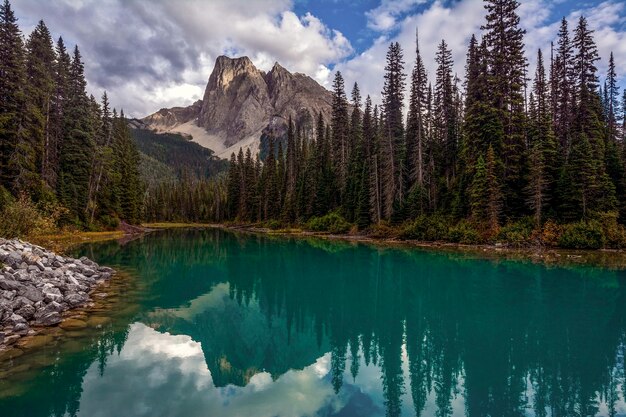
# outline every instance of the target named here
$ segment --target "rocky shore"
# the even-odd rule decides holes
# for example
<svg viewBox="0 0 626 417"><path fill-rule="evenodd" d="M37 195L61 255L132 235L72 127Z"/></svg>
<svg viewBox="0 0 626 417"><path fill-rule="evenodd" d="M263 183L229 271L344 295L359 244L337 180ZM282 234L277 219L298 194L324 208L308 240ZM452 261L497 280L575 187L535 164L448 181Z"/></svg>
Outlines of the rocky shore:
<svg viewBox="0 0 626 417"><path fill-rule="evenodd" d="M18 240L10 240L0 239L0 351L13 345L22 337L36 334L38 327L58 325L63 319L63 312L83 306L91 302L90 293L98 285L111 277L115 273L113 269L99 265L85 257L78 259L60 256L41 247Z"/></svg>

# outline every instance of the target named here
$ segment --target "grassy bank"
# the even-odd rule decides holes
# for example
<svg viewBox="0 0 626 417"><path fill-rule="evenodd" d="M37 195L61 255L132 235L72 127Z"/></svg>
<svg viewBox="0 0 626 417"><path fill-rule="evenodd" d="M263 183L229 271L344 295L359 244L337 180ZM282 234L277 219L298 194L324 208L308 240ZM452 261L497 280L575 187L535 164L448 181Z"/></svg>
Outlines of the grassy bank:
<svg viewBox="0 0 626 417"><path fill-rule="evenodd" d="M30 242L59 253L63 253L69 249L79 244L90 242L96 242L123 238L126 234L122 231L117 230L115 231L90 232L80 231L67 231L59 231L55 233L42 235L38 235L24 238Z"/></svg>

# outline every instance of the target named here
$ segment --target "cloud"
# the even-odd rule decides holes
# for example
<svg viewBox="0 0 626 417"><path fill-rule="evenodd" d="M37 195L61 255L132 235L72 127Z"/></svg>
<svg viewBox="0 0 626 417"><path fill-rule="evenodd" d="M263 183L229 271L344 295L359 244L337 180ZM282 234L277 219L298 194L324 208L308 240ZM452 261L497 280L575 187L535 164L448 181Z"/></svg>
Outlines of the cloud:
<svg viewBox="0 0 626 417"><path fill-rule="evenodd" d="M377 7L366 12L367 22L367 26L371 29L378 31L387 31L392 29L397 25L397 20L401 15L411 11L419 5L427 2L427 0L382 0L381 4Z"/></svg>
<svg viewBox="0 0 626 417"><path fill-rule="evenodd" d="M319 76L318 82L327 83L328 66L343 59L353 52L351 44L341 33L325 26L320 19L308 13L300 17L290 11L291 2L287 0L214 0L209 3L198 0L189 0L184 2L125 0L61 0L53 2L42 2L38 0L21 0L14 5L26 32L42 17L55 35L62 35L68 43L78 42L86 64L86 74L91 91L99 96L104 89L108 90L112 103L123 107L133 116L142 116L162 107L189 103L201 97L216 57L223 54L234 55L248 55L259 68L267 70L277 61L290 70Z"/></svg>
<svg viewBox="0 0 626 417"><path fill-rule="evenodd" d="M327 26L320 17L308 13L299 16L293 13L293 0L214 0L209 3L200 0L174 1L156 0L58 0L51 2L36 0L20 0L13 3L27 34L42 17L56 36L61 35L71 45L78 42L85 59L90 91L99 96L106 88L115 107L123 107L131 116L143 116L160 108L189 104L201 98L216 57L222 54L234 56L248 55L259 68L268 70L276 60L289 70L307 73L328 88L335 70L341 70L349 90L355 81L359 82L362 93L371 95L375 102L380 102L386 53L390 41L400 41L404 51L406 73L410 74L415 58L415 30L419 29L420 47L431 81L434 81L436 47L444 37L452 52L457 74L463 78L467 47L471 34L479 36L485 13L482 0L381 0L378 6L365 12L371 37L369 47L355 55L350 41L342 33ZM525 42L529 77L534 74L537 49L542 47L547 65L551 40L555 39L561 16L556 13L565 10L572 30L580 14L588 16L602 60L598 63L599 73L603 80L610 51L614 52L618 70L626 67L626 4L617 0L609 0L596 4L561 3L547 0L523 0L519 9L522 25L526 30ZM626 74L617 74L624 80Z"/></svg>

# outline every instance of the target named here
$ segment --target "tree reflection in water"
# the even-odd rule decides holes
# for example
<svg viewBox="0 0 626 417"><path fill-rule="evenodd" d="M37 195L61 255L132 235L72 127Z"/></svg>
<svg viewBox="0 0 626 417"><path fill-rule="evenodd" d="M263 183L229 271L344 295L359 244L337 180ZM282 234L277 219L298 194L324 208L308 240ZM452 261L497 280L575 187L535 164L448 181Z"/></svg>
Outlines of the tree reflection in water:
<svg viewBox="0 0 626 417"><path fill-rule="evenodd" d="M274 381L292 370L306 369L330 352L330 368L327 382L340 397L346 389L364 392L360 373L378 367L384 413L389 416L402 415L409 403L415 415L518 416L596 416L604 406L612 417L624 403L625 272L591 267L545 267L527 262L480 260L463 255L407 249L394 249L319 240L288 239L206 230L162 232L127 244L103 243L84 247L80 251L101 263L126 266L136 270L146 288L140 315L131 320L146 323L162 332L189 336L199 343L215 387L246 386L254 376L267 371ZM27 394L0 399L2 415L12 416L21 410L34 410L30 415L75 415L80 402L84 374L94 361L104 373L108 356L123 347L129 323L101 331L77 356L67 360L59 351L60 362L43 370L30 384ZM358 415L355 407L332 411L319 410L318 415Z"/></svg>

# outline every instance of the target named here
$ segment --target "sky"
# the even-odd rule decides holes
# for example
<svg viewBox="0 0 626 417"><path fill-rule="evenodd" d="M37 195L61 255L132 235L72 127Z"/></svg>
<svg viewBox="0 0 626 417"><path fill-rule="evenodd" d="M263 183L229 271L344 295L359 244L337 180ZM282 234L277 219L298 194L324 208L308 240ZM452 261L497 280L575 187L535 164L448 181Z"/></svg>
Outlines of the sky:
<svg viewBox="0 0 626 417"><path fill-rule="evenodd" d="M420 50L431 80L435 69L434 57L437 46L444 38L452 51L457 75L463 77L467 44L472 34L479 35L485 12L482 1L478 0L11 0L22 29L27 36L40 19L44 20L55 38L62 36L67 45L78 44L84 59L89 92L99 98L106 89L112 104L133 117L143 117L162 108L188 105L202 97L216 58L221 55L236 56L247 55L259 69L268 71L276 61L290 71L305 73L330 89L335 70L342 71L348 91L356 81L364 95L370 94L375 103L380 101L386 52L390 42L399 41L404 51L405 71L409 75L415 60L415 34L419 32ZM567 17L572 30L580 14L586 16L594 32L601 60L598 64L600 76L603 81L610 52L614 52L620 84L626 87L626 3L622 0L520 0L519 16L526 33L525 42L530 74L534 72L538 47L549 57L550 42L555 39L562 17Z"/></svg>

